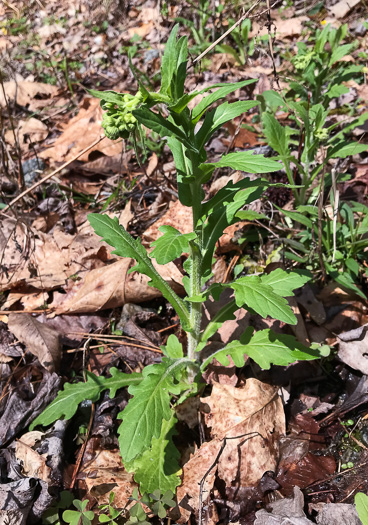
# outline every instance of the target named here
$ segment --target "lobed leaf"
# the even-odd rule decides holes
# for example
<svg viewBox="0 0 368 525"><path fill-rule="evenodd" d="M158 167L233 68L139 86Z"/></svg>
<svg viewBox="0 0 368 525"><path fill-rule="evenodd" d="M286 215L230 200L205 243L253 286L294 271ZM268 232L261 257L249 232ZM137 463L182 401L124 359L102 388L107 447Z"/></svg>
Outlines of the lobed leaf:
<svg viewBox="0 0 368 525"><path fill-rule="evenodd" d="M272 286L263 283L259 276L245 276L228 285L235 291L235 300L238 307L247 306L266 319L269 316L284 322L295 325L297 320L286 299L280 295L274 292Z"/></svg>
<svg viewBox="0 0 368 525"><path fill-rule="evenodd" d="M166 264L181 256L184 253L189 253L189 241L196 238L196 233L194 232L183 234L173 227L168 225L161 226L158 230L164 234L155 241L151 243L151 246L155 246L154 250L150 253L151 257L154 257L159 264Z"/></svg>
<svg viewBox="0 0 368 525"><path fill-rule="evenodd" d="M260 276L262 284L270 285L275 293L284 297L294 296L293 290L301 287L307 282L311 279L311 276L304 274L296 272L290 272L279 268L267 274Z"/></svg>
<svg viewBox="0 0 368 525"><path fill-rule="evenodd" d="M183 368L193 364L192 360L184 359L174 360L164 357L161 363L145 367L142 373L143 379L139 385L130 387L128 391L133 397L129 401L126 408L118 415L123 421L119 428L119 438L120 450L123 461L130 462L150 447L153 438L159 438L161 432L162 420L168 421L171 417L171 409L170 404L171 394L179 394L182 387L178 382Z"/></svg>
<svg viewBox="0 0 368 525"><path fill-rule="evenodd" d="M135 270L148 276L151 278L150 285L160 290L163 295L171 304L175 309L179 316L184 330L190 330L189 317L189 313L187 308L183 301L177 295L155 269L149 256L146 250L142 245L139 239L134 239L123 227L119 225L117 218L112 219L106 215L96 214L89 214L88 219L97 234L101 236L107 243L115 248L112 253L125 257L131 257L137 261L136 266L129 271Z"/></svg>
<svg viewBox="0 0 368 525"><path fill-rule="evenodd" d="M71 419L76 412L80 403L85 400L89 400L94 402L98 400L102 391L106 390L110 390L110 398L115 397L116 391L121 388L140 383L142 379L142 375L137 373L125 374L114 368L110 368L111 377L96 376L86 370L87 381L76 383L66 383L63 390L59 391L57 396L53 402L34 420L30 426L30 430L39 425L48 426L60 418Z"/></svg>
<svg viewBox="0 0 368 525"><path fill-rule="evenodd" d="M225 366L229 365L229 357L231 357L237 367L244 367L244 356L246 355L253 359L262 369L269 369L271 365L287 366L289 364L299 360L313 360L321 357L320 353L316 350L310 349L298 342L294 336L282 334L276 334L272 330L268 329L256 332L252 337L253 328L249 327L239 341L232 341L224 348L216 352L204 361L201 367L202 372L214 358Z"/></svg>
<svg viewBox="0 0 368 525"><path fill-rule="evenodd" d="M169 490L175 492L176 487L181 483L180 475L181 471L179 464L180 454L172 440L173 436L178 434L175 429L176 420L173 411L170 420L162 420L160 437L152 439L151 447L140 456L132 461L129 465L125 465L128 470L135 472L134 476L134 480L139 483L141 492L151 493L158 489L163 493Z"/></svg>

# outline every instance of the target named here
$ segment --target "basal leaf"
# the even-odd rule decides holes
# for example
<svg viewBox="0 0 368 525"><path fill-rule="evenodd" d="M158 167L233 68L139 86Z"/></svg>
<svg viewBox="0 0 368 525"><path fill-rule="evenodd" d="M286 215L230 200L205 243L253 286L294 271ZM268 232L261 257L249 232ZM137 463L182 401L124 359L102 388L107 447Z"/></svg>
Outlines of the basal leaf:
<svg viewBox="0 0 368 525"><path fill-rule="evenodd" d="M164 234L155 241L151 243L151 246L155 246L154 250L150 253L151 257L154 257L159 264L165 264L179 257L184 253L189 253L189 241L196 238L195 232L184 234L181 233L176 229L168 225L161 226L158 230Z"/></svg>
<svg viewBox="0 0 368 525"><path fill-rule="evenodd" d="M123 461L130 462L150 447L153 438L158 438L161 432L162 420L168 420L172 417L170 404L171 394L180 394L180 386L178 382L182 369L194 363L187 359L173 360L165 357L160 364L151 365L144 368L142 373L143 379L137 387L133 386L128 391L133 397L119 416L123 421L119 428L119 438L120 450Z"/></svg>
<svg viewBox="0 0 368 525"><path fill-rule="evenodd" d="M257 212L253 210L241 210L236 213L236 217L240 220L245 221L249 221L267 219L267 217L265 214Z"/></svg>
<svg viewBox="0 0 368 525"><path fill-rule="evenodd" d="M274 292L279 295L283 297L288 297L294 295L293 290L301 287L310 280L310 276L294 272L285 271L279 268L267 274L260 276L262 284L265 284L271 286Z"/></svg>
<svg viewBox="0 0 368 525"><path fill-rule="evenodd" d="M253 336L251 334L254 328L250 327L242 336L240 341L232 341L224 348L214 353L202 364L201 368L202 372L214 358L224 365L229 365L229 361L228 356L230 356L238 368L244 366L244 354L253 359L262 369L269 369L271 365L287 366L289 364L299 360L313 360L321 357L318 351L307 348L296 340L293 336L282 334L277 334L269 329L256 332Z"/></svg>
<svg viewBox="0 0 368 525"><path fill-rule="evenodd" d="M189 313L187 307L155 269L149 256L146 250L142 245L139 239L134 239L123 227L119 225L117 218L112 219L106 215L94 214L89 214L88 219L95 231L97 235L101 236L107 243L115 248L113 253L125 257L131 257L137 261L136 266L129 271L134 270L144 274L151 278L150 285L159 289L165 298L172 304L179 316L184 330L190 330L189 317Z"/></svg>
<svg viewBox="0 0 368 525"><path fill-rule="evenodd" d="M131 385L140 383L142 379L142 375L137 373L125 374L115 368L111 368L111 377L96 376L86 370L87 382L71 383L66 383L63 390L60 390L56 398L32 423L30 427L31 430L38 425L48 426L60 418L69 419L73 417L77 410L80 403L85 400L96 401L98 400L102 391L106 390L110 390L110 398L115 397L116 391L120 388Z"/></svg>
<svg viewBox="0 0 368 525"><path fill-rule="evenodd" d="M295 325L297 322L296 318L286 299L274 292L270 285L263 284L260 277L256 276L246 276L238 279L234 282L227 285L234 290L236 304L240 307L247 306L266 319L269 316L284 322Z"/></svg>
<svg viewBox="0 0 368 525"><path fill-rule="evenodd" d="M241 82L233 83L226 84L215 91L209 95L205 97L193 108L192 113L192 122L196 124L205 111L215 102L220 99L237 90L245 86L253 83L257 81L256 79L249 79ZM214 89L217 86L213 86ZM210 88L207 88L207 92Z"/></svg>
<svg viewBox="0 0 368 525"><path fill-rule="evenodd" d="M167 490L174 492L176 488L181 482L180 477L181 470L179 464L180 454L172 440L173 436L177 434L175 427L177 421L172 411L172 417L168 420L163 419L160 423L162 424L161 433L158 438L153 438L151 447L140 456L130 463L128 469L135 472L134 479L140 486L140 492L151 493L158 489L164 494Z"/></svg>
<svg viewBox="0 0 368 525"><path fill-rule="evenodd" d="M222 157L218 162L214 163L214 167L229 167L235 170L238 170L250 173L264 173L273 172L281 169L282 165L274 160L263 156L264 155L254 155L252 151L231 153Z"/></svg>
<svg viewBox="0 0 368 525"><path fill-rule="evenodd" d="M199 150L203 147L203 146L216 130L225 123L239 116L250 109L260 104L259 102L253 101L238 101L240 102L231 103L225 102L216 108L206 113L206 115L202 125L196 136L196 142Z"/></svg>

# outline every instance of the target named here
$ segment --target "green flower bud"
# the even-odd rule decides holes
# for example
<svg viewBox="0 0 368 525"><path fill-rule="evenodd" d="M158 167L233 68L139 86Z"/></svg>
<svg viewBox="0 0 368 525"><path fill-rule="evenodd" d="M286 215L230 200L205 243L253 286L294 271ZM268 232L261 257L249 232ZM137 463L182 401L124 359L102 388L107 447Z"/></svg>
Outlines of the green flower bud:
<svg viewBox="0 0 368 525"><path fill-rule="evenodd" d="M322 129L316 129L314 133L315 137L321 141L325 140L329 137L328 130L324 128L320 128Z"/></svg>
<svg viewBox="0 0 368 525"><path fill-rule="evenodd" d="M119 128L118 128L114 126L104 126L104 130L106 137L110 139L111 140L116 140L120 135Z"/></svg>

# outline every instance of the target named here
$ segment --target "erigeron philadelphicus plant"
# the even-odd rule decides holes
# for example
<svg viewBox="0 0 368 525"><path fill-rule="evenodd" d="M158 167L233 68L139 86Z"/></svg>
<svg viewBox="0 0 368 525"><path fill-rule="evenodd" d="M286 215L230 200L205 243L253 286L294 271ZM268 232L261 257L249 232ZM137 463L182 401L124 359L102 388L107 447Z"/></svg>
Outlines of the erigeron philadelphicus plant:
<svg viewBox="0 0 368 525"><path fill-rule="evenodd" d="M214 85L201 91L184 93L187 62L187 37L177 38L177 25L172 31L165 48L161 68L161 87L159 92L148 92L141 84L135 97L111 92L91 92L102 100L102 107L108 110L103 122L106 135L112 138L123 137L135 132L135 126L140 125L152 130L166 140L175 160L179 198L182 205L192 208L193 232L183 234L171 226L160 226L162 236L152 243L154 249L149 252L114 219L102 214L90 214L88 218L96 233L116 250L112 253L137 260L132 270L148 275L152 286L157 288L176 310L188 339L185 350L175 335L171 335L163 349L162 363L146 366L142 373L125 374L112 367L110 378L97 377L89 373L87 383L67 384L54 401L32 425L49 424L59 417L72 418L80 401L87 398L96 401L102 390L110 389L111 398L119 387L129 386L131 398L120 415L119 440L122 459L126 469L133 472L142 492L174 490L180 483L179 454L173 443L176 422L175 407L191 396L197 395L203 385L201 375L214 358L226 366L230 355L236 366L243 367L246 354L265 370L273 364L284 365L300 360L316 359L321 355L317 349L304 347L293 336L275 333L268 329L256 331L250 326L239 340L234 340L202 361L201 352L225 320L233 319L236 309L244 308L265 318L270 316L285 323L296 324L296 318L286 299L308 280L307 276L278 269L266 275L247 275L228 283L207 285L210 278L216 244L227 226L254 215L243 208L260 197L269 184L265 178L245 178L236 183L229 182L211 198L206 200L203 188L216 168L227 168L260 174L278 170L281 166L277 161L246 151L227 154L215 162L207 162L206 144L221 126L258 105L255 101L222 102L214 108L214 104L233 92L256 81L252 80ZM152 259L162 266L184 254L189 254L184 266L186 273L183 279L186 296L181 298L170 287L153 264ZM216 301L225 289L231 289L234 295L216 314L206 327L202 329L202 305L211 296ZM188 104L198 93L204 96L193 109L189 110Z"/></svg>

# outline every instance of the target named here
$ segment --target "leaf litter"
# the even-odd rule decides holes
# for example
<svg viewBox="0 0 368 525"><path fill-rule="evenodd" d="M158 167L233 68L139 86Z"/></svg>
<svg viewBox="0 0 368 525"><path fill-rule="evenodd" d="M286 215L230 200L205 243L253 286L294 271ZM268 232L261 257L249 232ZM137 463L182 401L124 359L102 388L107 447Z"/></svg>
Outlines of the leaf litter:
<svg viewBox="0 0 368 525"><path fill-rule="evenodd" d="M69 201L68 210L51 201L54 197L41 192L27 196L20 220L1 217L1 287L6 324L0 326L1 357L0 454L6 468L0 483L0 514L19 523L36 522L53 501L49 487L70 488L72 469L77 489L87 492L91 507L107 502L111 490L120 496L117 507L126 505L135 485L131 474L125 471L117 452L114 420L117 410L107 395L95 403L96 412L79 469L75 464L82 444L72 443L66 467L62 464L66 423L60 420L46 435L26 429L55 396L71 369L83 375L88 367L101 376L113 365L127 372L158 361L160 355L148 348L160 345L178 323L177 316L141 275L127 273L133 260L115 258L108 246L100 243L85 223L85 213L91 201L115 193L130 201L122 220L125 226L148 242L158 239L160 225L168 224L186 234L192 230L188 209L179 204L171 179L170 159L164 150L153 152L139 166L132 151L122 153L122 143L104 140L63 172L59 203ZM209 385L199 411L195 402L187 414L178 415L181 434L175 438L185 459L178 493L182 523L202 517L210 524L233 519L243 523L310 523L358 523L354 506L338 502L351 500L352 491L367 491L366 474L368 435L364 405L367 401L366 335L353 331L367 324L365 303L335 288L325 287L320 294L306 285L295 298L305 325L300 339L324 329L323 339L338 347L337 358L323 364L324 369L290 366L278 374L261 370L247 360L239 372L231 362L226 366L215 362L206 380ZM17 120L17 141L9 126L4 136L8 151L21 150L22 161L35 156L45 159L50 167L69 160L100 136L102 113L98 102L77 87L77 81L90 88L101 82L105 88L129 92L133 81L125 61L105 47L115 38L114 46L131 44L130 38L145 37L153 48L139 49L132 63L154 74L156 65L147 52L158 50L168 30L158 8L139 4L131 9L125 31L118 32L110 16L109 34L95 34L80 21L100 16L101 6L94 6L90 12L83 1L80 15L62 2L43 6L46 13L31 13L30 22L39 28L40 43L56 56L63 49L86 55L83 66L72 73L74 95L67 92L61 69L56 71L56 86L45 82L36 70L31 79L24 68L4 82L4 91L0 90L0 106L6 110L4 92ZM265 81L272 71L270 57L258 58L242 72L229 57L215 55L209 70L194 74L190 82L204 86L228 76L261 78L264 85L256 89L258 95L271 88ZM278 44L286 48L293 46L314 15L295 5L286 19L276 11L272 12ZM246 127L235 127L220 131L212 145L220 151L259 146L260 130L255 122L252 132ZM229 259L240 253L238 240L243 235L231 227L218 244L226 266L218 271L217 282L226 279ZM241 311L235 313L235 320L224 323L220 344L227 344L237 330L262 323L258 316ZM360 9L360 2L327 2L325 12L335 23ZM180 293L183 273L182 260L163 266L166 281ZM117 309L133 304L143 304L148 316L139 318L126 308L127 322L122 323L121 333L109 334L119 320ZM70 17L67 31L59 24L40 25L44 14ZM10 35L2 49L9 53L21 44L18 35ZM368 188L363 174L350 183L359 188L359 200ZM259 38L266 29L255 21L252 31ZM8 494L15 494L21 504L8 507ZM90 57L75 42L90 42ZM364 97L366 86L357 84L355 96ZM354 430L348 429L343 418L354 418ZM127 402L127 393L117 399L121 410ZM121 211L112 199L111 217ZM0 16L8 20L12 7L7 7ZM114 334L115 343L97 338ZM341 469L352 458L355 469ZM14 177L17 169L9 163L9 174ZM172 10L182 10L183 6L168 6ZM88 172L88 187L82 176ZM362 171L364 164L357 163L356 169ZM8 339L12 332L18 341Z"/></svg>

